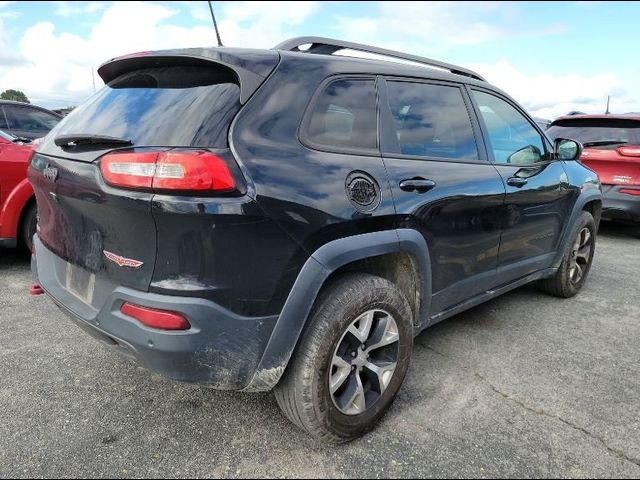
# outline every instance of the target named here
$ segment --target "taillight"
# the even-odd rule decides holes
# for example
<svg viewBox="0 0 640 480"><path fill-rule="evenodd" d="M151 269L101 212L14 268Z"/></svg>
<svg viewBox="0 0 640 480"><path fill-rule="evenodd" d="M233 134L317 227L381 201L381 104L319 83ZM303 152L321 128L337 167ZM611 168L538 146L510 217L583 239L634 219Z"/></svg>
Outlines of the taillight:
<svg viewBox="0 0 640 480"><path fill-rule="evenodd" d="M617 148L618 153L623 156L629 156L640 157L640 146L622 146Z"/></svg>
<svg viewBox="0 0 640 480"><path fill-rule="evenodd" d="M189 330L191 326L185 317L179 313L145 307L125 302L122 306L120 310L123 314L133 318L145 325L154 329L169 330Z"/></svg>
<svg viewBox="0 0 640 480"><path fill-rule="evenodd" d="M103 177L108 184L119 187L151 189L153 184L153 178L155 173L158 156L158 152L147 152L141 153L123 152L109 154L103 157L100 164L101 170Z"/></svg>
<svg viewBox="0 0 640 480"><path fill-rule="evenodd" d="M636 196L640 196L640 189L635 189L625 188L619 190L619 193L624 194L626 194Z"/></svg>
<svg viewBox="0 0 640 480"><path fill-rule="evenodd" d="M105 155L100 161L100 167L105 182L112 186L124 188L139 189L158 191L169 190L192 191L229 192L236 189L236 184L233 176L225 160L210 152L197 150L168 150L157 152L116 152Z"/></svg>

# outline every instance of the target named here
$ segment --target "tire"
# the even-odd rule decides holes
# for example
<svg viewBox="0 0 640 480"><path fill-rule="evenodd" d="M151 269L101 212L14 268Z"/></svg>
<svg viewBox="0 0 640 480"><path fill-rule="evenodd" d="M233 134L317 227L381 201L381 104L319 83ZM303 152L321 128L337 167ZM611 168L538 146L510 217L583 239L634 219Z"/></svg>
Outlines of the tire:
<svg viewBox="0 0 640 480"><path fill-rule="evenodd" d="M409 366L413 342L413 316L408 301L396 285L385 279L368 274L348 274L337 279L322 291L311 314L310 322L281 381L275 389L275 396L280 407L289 419L312 436L325 442L342 443L358 438L371 430L390 407L403 381ZM332 394L331 382L344 377L341 387ZM367 391L366 395L356 394L350 403L351 391L356 392ZM361 344L368 325L370 338ZM357 375L364 390L350 387L358 384ZM343 357L353 363L342 366ZM374 346L393 341L397 334L397 340L385 346ZM370 368L379 369L380 375L374 373ZM357 325L358 338L353 334ZM336 359L341 365L339 370L336 366ZM395 370L390 371L395 359Z"/></svg>
<svg viewBox="0 0 640 480"><path fill-rule="evenodd" d="M595 249L597 229L594 219L589 212L583 211L571 233L571 240L567 246L559 269L553 277L539 281L537 285L542 291L561 298L570 298L577 294L584 284L592 265ZM589 243L582 246L585 236L585 230L589 235ZM576 264L580 272L579 278L574 268Z"/></svg>
<svg viewBox="0 0 640 480"><path fill-rule="evenodd" d="M24 213L22 219L20 231L21 233L21 241L23 246L31 253L33 249L33 236L36 232L37 224L37 207L35 202L32 202L27 208Z"/></svg>

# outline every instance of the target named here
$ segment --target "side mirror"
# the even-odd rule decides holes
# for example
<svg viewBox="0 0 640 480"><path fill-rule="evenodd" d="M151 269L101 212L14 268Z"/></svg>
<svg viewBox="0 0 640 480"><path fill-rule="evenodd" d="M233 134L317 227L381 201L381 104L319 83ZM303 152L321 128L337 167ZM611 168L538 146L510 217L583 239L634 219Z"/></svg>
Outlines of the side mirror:
<svg viewBox="0 0 640 480"><path fill-rule="evenodd" d="M557 138L554 143L554 151L556 159L565 160L578 160L581 156L583 149L582 143L569 139Z"/></svg>

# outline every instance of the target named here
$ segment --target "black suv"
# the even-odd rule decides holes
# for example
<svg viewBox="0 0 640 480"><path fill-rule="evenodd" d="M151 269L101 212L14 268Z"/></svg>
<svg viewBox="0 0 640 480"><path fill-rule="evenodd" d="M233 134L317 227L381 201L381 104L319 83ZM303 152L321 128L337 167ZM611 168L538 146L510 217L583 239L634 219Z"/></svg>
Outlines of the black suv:
<svg viewBox="0 0 640 480"><path fill-rule="evenodd" d="M293 422L322 440L345 441L369 431L389 407L408 369L414 336L427 327L533 280L549 293L568 298L581 289L591 265L602 200L598 176L576 161L582 147L574 141L558 139L554 146L519 105L472 71L440 62L368 46L314 37L289 40L271 50L216 48L147 52L113 59L98 69L107 86L64 119L38 148L29 171L40 211L33 269L39 283L59 307L92 336L174 380L206 384L216 389L275 392L279 405ZM411 64L332 55L346 48L415 62Z"/></svg>

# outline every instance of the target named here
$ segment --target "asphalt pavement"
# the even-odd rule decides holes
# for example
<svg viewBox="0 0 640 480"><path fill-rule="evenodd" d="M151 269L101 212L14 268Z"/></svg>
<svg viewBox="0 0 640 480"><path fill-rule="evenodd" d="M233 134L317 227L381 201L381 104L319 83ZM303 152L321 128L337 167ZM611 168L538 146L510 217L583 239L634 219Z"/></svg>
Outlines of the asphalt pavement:
<svg viewBox="0 0 640 480"><path fill-rule="evenodd" d="M281 414L272 395L219 392L195 386L172 383L111 352L77 328L44 296L27 296L30 277L27 255L0 249L0 477L458 477L640 477L640 232L627 227L606 225L600 231L594 266L584 290L574 299L561 300L524 287L435 326L417 337L411 369L394 406L375 431L354 443L338 447L318 444L293 426Z"/></svg>

